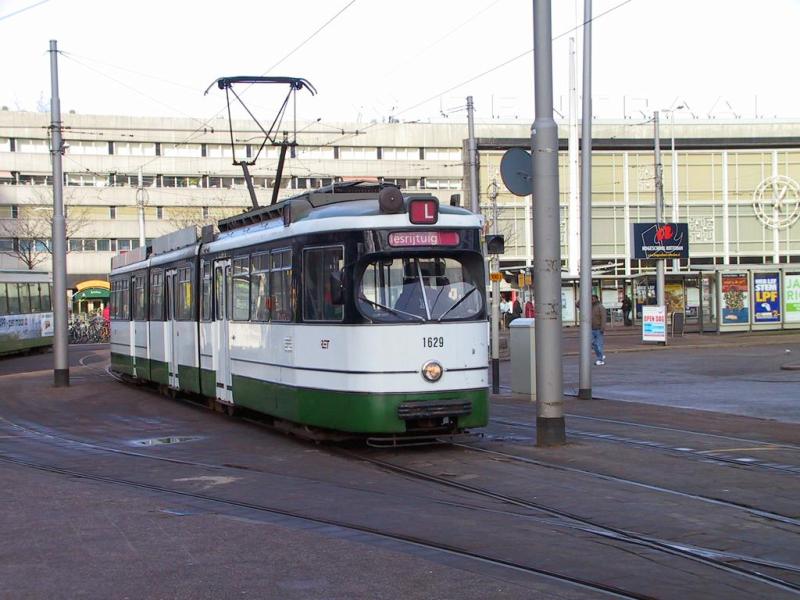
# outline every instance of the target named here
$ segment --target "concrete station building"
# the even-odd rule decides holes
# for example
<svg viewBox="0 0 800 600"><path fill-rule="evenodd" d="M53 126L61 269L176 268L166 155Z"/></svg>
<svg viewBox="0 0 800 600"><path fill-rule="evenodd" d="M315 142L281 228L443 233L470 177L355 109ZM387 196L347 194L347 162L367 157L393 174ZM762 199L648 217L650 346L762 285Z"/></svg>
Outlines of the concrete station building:
<svg viewBox="0 0 800 600"><path fill-rule="evenodd" d="M251 207L240 168L232 165L228 122L222 117L212 120L64 114L64 198L68 213L68 287L77 292L94 289L86 283L105 280L113 254L139 246L137 199L144 200L147 239L190 225L208 223ZM687 273L739 265L783 265L783 271L800 261L800 122L753 120L667 121L660 126L666 220L689 223L691 257L667 268ZM431 192L444 202L459 194L462 206L470 206L465 123L314 123L298 123L298 148L287 162L279 194L281 198L337 180L368 178L397 183L406 190ZM652 263L631 259L631 223L655 221L655 174L652 123L627 120L593 124L592 264L607 306L616 302L616 289L625 283L634 295L651 293L643 276L654 271ZM49 114L1 110L0 115L0 268L51 269L47 250L52 205ZM501 265L513 287L517 281L514 270L532 264L530 199L513 196L502 183L499 164L507 147L529 147L530 124L477 123L476 130L479 152L478 187L488 232L493 229L492 182L497 181L497 229L507 237ZM570 191L569 127L561 125L560 167L562 256L566 280L577 273L578 240L569 220L578 196ZM251 170L261 205L270 202L278 156L277 148L265 147ZM233 124L237 156L255 157L264 137L251 121ZM702 294L702 281L681 282ZM140 169L143 186L138 191Z"/></svg>

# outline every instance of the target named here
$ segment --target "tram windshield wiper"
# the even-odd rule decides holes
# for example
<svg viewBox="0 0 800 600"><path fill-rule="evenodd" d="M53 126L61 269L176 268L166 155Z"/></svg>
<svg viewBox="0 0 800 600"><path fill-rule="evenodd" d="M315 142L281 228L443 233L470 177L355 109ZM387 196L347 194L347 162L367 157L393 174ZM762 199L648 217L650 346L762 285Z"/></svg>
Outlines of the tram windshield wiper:
<svg viewBox="0 0 800 600"><path fill-rule="evenodd" d="M419 315L407 312L387 306L369 299L365 295L361 294L359 297L359 299L364 301L371 305L388 311L398 316L405 315L409 316L421 322L425 322L425 319Z"/></svg>
<svg viewBox="0 0 800 600"><path fill-rule="evenodd" d="M445 311L437 320L437 322L441 322L445 316L462 303L478 288L473 287L460 299Z"/></svg>

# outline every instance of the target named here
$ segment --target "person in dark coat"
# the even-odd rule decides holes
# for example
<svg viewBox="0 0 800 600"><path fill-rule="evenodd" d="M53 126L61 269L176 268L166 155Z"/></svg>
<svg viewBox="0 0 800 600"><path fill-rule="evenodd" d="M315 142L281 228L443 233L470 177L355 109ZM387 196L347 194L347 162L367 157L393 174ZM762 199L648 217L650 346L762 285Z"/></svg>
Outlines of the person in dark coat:
<svg viewBox="0 0 800 600"><path fill-rule="evenodd" d="M632 324L631 314L632 308L632 301L627 295L623 297L622 304L622 310L624 322L624 326L631 326Z"/></svg>

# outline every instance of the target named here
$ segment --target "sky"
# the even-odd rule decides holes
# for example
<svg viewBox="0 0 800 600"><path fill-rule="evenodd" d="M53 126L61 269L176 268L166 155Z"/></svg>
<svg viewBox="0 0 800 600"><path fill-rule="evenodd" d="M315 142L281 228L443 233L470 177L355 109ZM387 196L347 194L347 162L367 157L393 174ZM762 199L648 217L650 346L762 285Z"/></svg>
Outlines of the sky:
<svg viewBox="0 0 800 600"><path fill-rule="evenodd" d="M226 105L221 90L204 91L217 77L237 75L286 75L306 78L318 89L318 95L298 94L298 118L323 122L382 122L390 117L405 121L465 121L465 96L473 95L478 122L530 122L533 118L532 2L528 0L307 0L278 1L138 0L0 0L0 54L3 58L0 105L12 110L49 110L50 86L49 39L58 41L61 112L174 117L212 118ZM592 110L596 119L645 119L655 110L681 107L674 119L800 118L800 87L794 67L800 0L593 0ZM552 10L554 98L557 119L568 114L570 37L576 37L578 88L581 81L581 32L583 1L554 0ZM259 85L244 96L261 119L271 120L278 96Z"/></svg>

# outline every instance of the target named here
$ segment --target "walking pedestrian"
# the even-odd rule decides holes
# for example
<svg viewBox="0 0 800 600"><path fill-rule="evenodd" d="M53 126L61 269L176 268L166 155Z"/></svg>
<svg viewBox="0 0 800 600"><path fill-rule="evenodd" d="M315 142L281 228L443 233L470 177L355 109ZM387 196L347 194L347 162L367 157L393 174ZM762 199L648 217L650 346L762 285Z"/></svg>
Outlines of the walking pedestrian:
<svg viewBox="0 0 800 600"><path fill-rule="evenodd" d="M595 353L596 357L595 365L601 366L605 364L604 343L604 331L606 320L606 311L598 296L593 294L592 297L591 318L592 336L592 347Z"/></svg>
<svg viewBox="0 0 800 600"><path fill-rule="evenodd" d="M626 294L622 301L622 309L624 324L626 326L631 326L632 324L631 312L632 308L632 301Z"/></svg>
<svg viewBox="0 0 800 600"><path fill-rule="evenodd" d="M522 307L518 297L513 301L511 316L511 321L518 318L522 317Z"/></svg>
<svg viewBox="0 0 800 600"><path fill-rule="evenodd" d="M505 297L501 295L501 300L499 305L500 313L500 320L502 328L504 329L508 327L509 320L511 312L511 304Z"/></svg>

